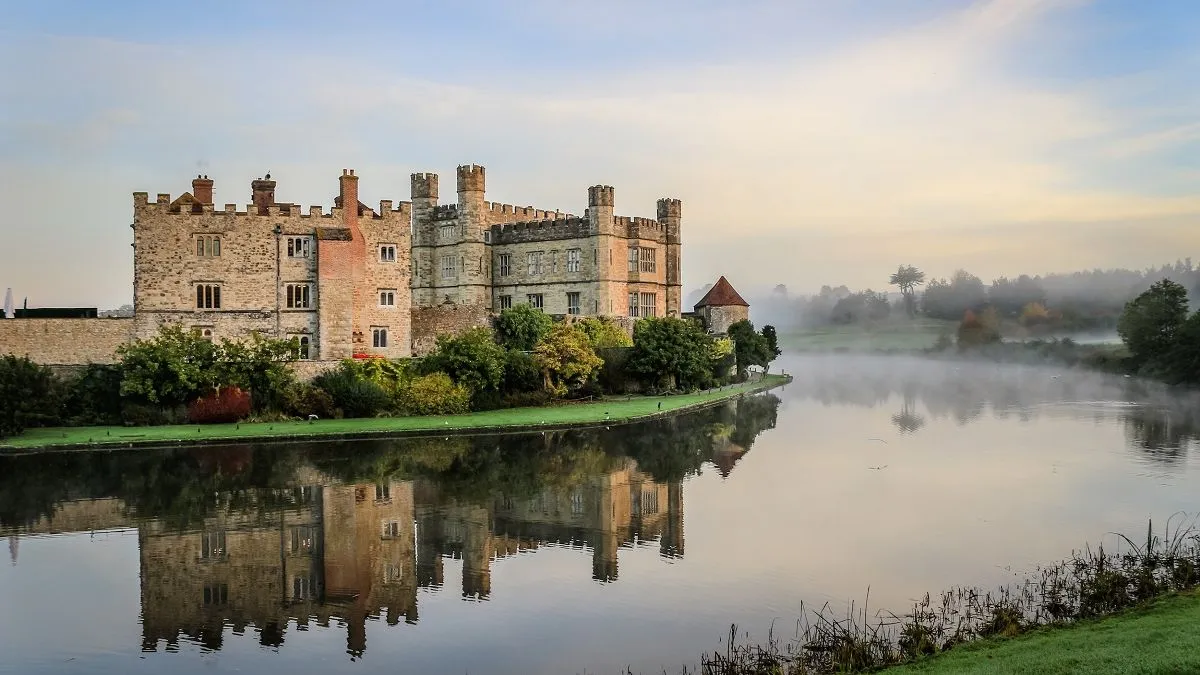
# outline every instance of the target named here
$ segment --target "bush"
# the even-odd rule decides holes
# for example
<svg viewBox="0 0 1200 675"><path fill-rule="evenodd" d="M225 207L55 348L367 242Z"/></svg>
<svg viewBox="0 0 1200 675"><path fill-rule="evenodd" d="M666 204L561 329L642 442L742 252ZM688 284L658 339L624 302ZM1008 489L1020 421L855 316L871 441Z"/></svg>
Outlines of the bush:
<svg viewBox="0 0 1200 675"><path fill-rule="evenodd" d="M187 408L189 422L195 424L216 424L237 422L247 417L253 410L251 394L236 387L223 387L218 390L205 395L190 403Z"/></svg>
<svg viewBox="0 0 1200 675"><path fill-rule="evenodd" d="M530 407L542 407L548 405L551 401L551 397L549 393L543 390L523 392L514 393L504 396L502 400L502 407L507 408Z"/></svg>
<svg viewBox="0 0 1200 675"><path fill-rule="evenodd" d="M61 388L49 369L34 363L27 358L7 355L0 358L0 438L19 434L27 428L52 425L58 422L61 405Z"/></svg>
<svg viewBox="0 0 1200 675"><path fill-rule="evenodd" d="M521 351L532 351L537 344L550 330L553 324L551 317L542 311L527 304L521 304L502 311L494 323L498 342L507 349L513 349Z"/></svg>
<svg viewBox="0 0 1200 675"><path fill-rule="evenodd" d="M375 381L363 379L354 371L353 366L343 363L336 369L322 374L315 378L313 384L326 392L344 417L374 417L390 407L391 397L387 391Z"/></svg>
<svg viewBox="0 0 1200 675"><path fill-rule="evenodd" d="M423 366L426 372L440 371L449 375L454 382L465 386L476 392L498 389L504 376L505 350L496 343L491 330L484 327L475 327L454 335L443 335L438 337L436 350L424 359Z"/></svg>
<svg viewBox="0 0 1200 675"><path fill-rule="evenodd" d="M602 359L603 363L597 375L597 383L602 391L611 394L619 394L630 393L637 390L637 381L630 376L627 368L628 362L633 352L633 347L618 347L597 350L597 354Z"/></svg>
<svg viewBox="0 0 1200 675"><path fill-rule="evenodd" d="M184 406L164 407L130 401L124 401L121 406L121 422L126 426L154 426L186 423L188 418L187 410Z"/></svg>
<svg viewBox="0 0 1200 675"><path fill-rule="evenodd" d="M446 373L434 373L414 379L399 394L400 405L405 414L416 415L460 414L470 411L471 391L467 387L454 383Z"/></svg>
<svg viewBox="0 0 1200 675"><path fill-rule="evenodd" d="M65 402L63 408L64 423L73 426L106 425L122 424L122 403L120 392L122 373L119 367L113 365L89 364L81 374L65 385Z"/></svg>
<svg viewBox="0 0 1200 675"><path fill-rule="evenodd" d="M509 395L529 392L540 390L542 386L542 376L533 356L528 353L509 349L505 357L502 385L502 391Z"/></svg>
<svg viewBox="0 0 1200 675"><path fill-rule="evenodd" d="M311 383L296 383L285 391L283 395L283 411L289 415L307 418L311 415L315 415L319 418L326 419L336 417L336 406L332 397L324 390Z"/></svg>

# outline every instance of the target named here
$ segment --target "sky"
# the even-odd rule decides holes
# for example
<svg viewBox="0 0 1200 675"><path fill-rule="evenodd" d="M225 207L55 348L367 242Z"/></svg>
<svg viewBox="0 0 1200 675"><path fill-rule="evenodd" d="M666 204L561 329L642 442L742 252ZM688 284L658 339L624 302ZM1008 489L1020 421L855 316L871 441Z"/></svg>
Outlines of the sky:
<svg viewBox="0 0 1200 675"><path fill-rule="evenodd" d="M0 289L12 286L19 305L115 307L132 301L132 192L181 194L200 171L214 179L216 204L250 202L249 181L270 171L279 201L330 206L342 168L355 168L364 203L409 199L409 173L434 170L451 187L455 165L475 162L488 168L488 200L582 213L589 184L614 185L617 214L653 217L657 197L682 199L685 292L725 276L747 295L784 283L792 292L811 292L826 284L882 290L898 264L913 264L938 278L962 267L987 280L1003 275L1156 265L1200 253L1200 6L1192 0L657 0L474 2L302 1L171 3L128 0L0 4Z"/></svg>

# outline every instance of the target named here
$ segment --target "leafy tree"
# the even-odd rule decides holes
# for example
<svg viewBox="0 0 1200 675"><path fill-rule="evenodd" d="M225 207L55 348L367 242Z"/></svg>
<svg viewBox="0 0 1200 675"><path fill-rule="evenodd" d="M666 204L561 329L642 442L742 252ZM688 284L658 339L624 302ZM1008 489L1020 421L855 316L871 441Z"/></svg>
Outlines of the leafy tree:
<svg viewBox="0 0 1200 675"><path fill-rule="evenodd" d="M461 383L456 383L445 373L437 372L413 379L401 392L399 399L402 410L407 414L414 415L458 414L468 412L470 408L471 390Z"/></svg>
<svg viewBox="0 0 1200 675"><path fill-rule="evenodd" d="M888 283L898 287L904 299L906 310L910 318L916 315L916 303L915 288L925 283L925 273L910 265L900 265L896 273L891 275Z"/></svg>
<svg viewBox="0 0 1200 675"><path fill-rule="evenodd" d="M1135 365L1155 367L1174 349L1180 332L1188 318L1188 302L1186 289L1178 283L1168 280L1163 280L1156 283L1127 304L1118 322L1118 333L1129 350Z"/></svg>
<svg viewBox="0 0 1200 675"><path fill-rule="evenodd" d="M960 349L966 349L993 343L1000 342L999 321L994 308L988 307L979 315L970 310L966 310L958 329L957 341Z"/></svg>
<svg viewBox="0 0 1200 675"><path fill-rule="evenodd" d="M534 359L543 376L545 390L554 396L560 397L590 381L604 363L596 353L587 334L582 329L572 325L558 324L539 342L534 351Z"/></svg>
<svg viewBox="0 0 1200 675"><path fill-rule="evenodd" d="M1045 324L1049 321L1050 315L1044 305L1038 302L1030 302L1021 309L1019 321L1024 326L1033 326Z"/></svg>
<svg viewBox="0 0 1200 675"><path fill-rule="evenodd" d="M537 344L550 330L553 324L551 317L542 311L527 304L520 304L511 308L503 310L495 322L495 326L498 342L507 349L514 349L522 351L532 351Z"/></svg>
<svg viewBox="0 0 1200 675"><path fill-rule="evenodd" d="M627 363L629 371L639 376L653 388L678 389L697 389L709 386L712 382L712 365L710 359L712 338L696 321L672 317L653 317L640 320L634 326L634 346Z"/></svg>
<svg viewBox="0 0 1200 675"><path fill-rule="evenodd" d="M57 422L60 405L59 386L50 370L33 362L25 357L10 355L0 356L0 438L18 434L30 427L43 426Z"/></svg>
<svg viewBox="0 0 1200 675"><path fill-rule="evenodd" d="M588 317L583 319L575 324L586 334L593 348L598 350L603 349L622 347L629 347L633 345L632 339L624 328L608 317L602 316L598 317Z"/></svg>
<svg viewBox="0 0 1200 675"><path fill-rule="evenodd" d="M710 348L710 359L712 366L714 379L720 384L728 381L731 372L736 364L735 347L734 341L728 337L723 336L714 338Z"/></svg>
<svg viewBox="0 0 1200 675"><path fill-rule="evenodd" d="M841 299L835 304L831 311L830 316L831 321L836 324L847 324L884 319L889 316L891 309L890 305L885 294L868 290L852 294Z"/></svg>
<svg viewBox="0 0 1200 675"><path fill-rule="evenodd" d="M289 364L298 358L299 343L295 338L285 340L266 338L254 333L249 341L223 340L218 348L213 379L216 385L221 387L232 386L249 392L255 410L279 410L283 407L286 390L296 381Z"/></svg>
<svg viewBox="0 0 1200 675"><path fill-rule="evenodd" d="M1039 281L1027 275L1021 275L1015 281L1004 277L994 280L988 291L988 302L995 307L1001 316L1010 317L1016 317L1027 307L1034 304L1045 307L1046 301L1046 292Z"/></svg>
<svg viewBox="0 0 1200 675"><path fill-rule="evenodd" d="M121 396L150 403L168 406L185 404L218 385L217 373L218 347L195 332L178 325L163 326L154 338L123 344L117 349L122 371Z"/></svg>
<svg viewBox="0 0 1200 675"><path fill-rule="evenodd" d="M1196 311L1179 328L1175 344L1167 356L1163 376L1168 382L1177 383L1195 384L1200 383L1200 311Z"/></svg>
<svg viewBox="0 0 1200 675"><path fill-rule="evenodd" d="M505 354L504 373L502 384L502 391L506 394L513 394L531 392L539 389L542 385L542 374L533 356L523 351L509 350Z"/></svg>
<svg viewBox="0 0 1200 675"><path fill-rule="evenodd" d="M979 313L987 301L987 289L979 278L963 270L957 270L950 280L934 280L929 283L922 297L923 312L930 317L950 320L959 319L968 310Z"/></svg>
<svg viewBox="0 0 1200 675"><path fill-rule="evenodd" d="M122 404L120 390L122 379L122 371L118 366L109 364L89 364L79 375L67 383L64 410L64 423L71 425L109 425L122 423Z"/></svg>
<svg viewBox="0 0 1200 675"><path fill-rule="evenodd" d="M453 336L442 335L438 337L435 351L425 359L427 367L446 373L456 383L467 387L474 392L497 390L503 381L506 359L506 351L496 343L491 330L483 327L475 327Z"/></svg>
<svg viewBox="0 0 1200 675"><path fill-rule="evenodd" d="M778 345L778 338L776 328L772 325L765 325L762 330L762 334L767 342L768 351L770 352L772 360L782 354L781 350Z"/></svg>
<svg viewBox="0 0 1200 675"><path fill-rule="evenodd" d="M389 408L396 393L388 391L385 386L374 380L368 379L358 368L358 364L351 360L347 360L340 363L337 368L320 374L314 379L313 384L327 393L344 417L374 417Z"/></svg>
<svg viewBox="0 0 1200 675"><path fill-rule="evenodd" d="M739 378L744 378L750 366L760 366L765 370L776 356L771 349L769 342L763 334L756 332L752 323L747 320L742 320L731 325L728 332L729 337L734 341L735 349L735 362Z"/></svg>

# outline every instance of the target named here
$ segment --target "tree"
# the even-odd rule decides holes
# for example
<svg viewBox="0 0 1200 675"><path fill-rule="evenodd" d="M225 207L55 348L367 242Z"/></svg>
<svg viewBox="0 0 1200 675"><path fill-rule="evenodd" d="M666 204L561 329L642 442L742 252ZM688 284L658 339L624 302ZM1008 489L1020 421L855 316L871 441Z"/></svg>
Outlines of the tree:
<svg viewBox="0 0 1200 675"><path fill-rule="evenodd" d="M465 413L469 411L471 394L470 389L460 383L455 383L446 373L438 372L413 379L402 389L399 395L400 406L407 415L432 415Z"/></svg>
<svg viewBox="0 0 1200 675"><path fill-rule="evenodd" d="M1171 383L1192 384L1200 383L1200 310L1190 316L1179 329L1174 346L1169 353L1163 371L1164 379Z"/></svg>
<svg viewBox="0 0 1200 675"><path fill-rule="evenodd" d="M870 290L852 294L837 301L830 313L830 320L836 324L847 324L864 322L870 320L879 320L887 318L890 313L891 307L884 293L876 293Z"/></svg>
<svg viewBox="0 0 1200 675"><path fill-rule="evenodd" d="M778 338L776 328L772 325L765 325L762 330L762 336L766 339L768 349L771 355L771 360L781 355L781 350L778 345Z"/></svg>
<svg viewBox="0 0 1200 675"><path fill-rule="evenodd" d="M1140 367L1157 367L1175 347L1179 333L1188 317L1187 291L1181 284L1168 280L1161 280L1126 304L1118 322L1117 331L1130 352L1134 363Z"/></svg>
<svg viewBox="0 0 1200 675"><path fill-rule="evenodd" d="M492 331L484 327L475 327L453 336L438 336L436 350L426 358L426 365L430 368L446 373L455 383L463 385L476 392L495 390L499 388L504 378L506 354L504 349L496 343Z"/></svg>
<svg viewBox="0 0 1200 675"><path fill-rule="evenodd" d="M503 310L495 322L495 326L498 342L507 349L514 349L522 351L532 351L537 344L551 329L553 322L550 316L528 304L520 304L508 309Z"/></svg>
<svg viewBox="0 0 1200 675"><path fill-rule="evenodd" d="M712 337L694 320L671 317L653 317L640 320L634 326L634 345L628 361L628 369L652 387L670 390L704 388L712 383L712 365L710 359Z"/></svg>
<svg viewBox="0 0 1200 675"><path fill-rule="evenodd" d="M744 378L750 366L760 366L765 370L776 355L772 350L768 340L763 334L756 332L752 323L747 320L741 320L731 325L728 331L728 335L734 342L735 362L739 378Z"/></svg>
<svg viewBox="0 0 1200 675"><path fill-rule="evenodd" d="M610 348L629 347L633 344L632 339L623 327L608 317L601 316L599 317L588 317L583 319L575 324L586 334L593 348L598 350Z"/></svg>
<svg viewBox="0 0 1200 675"><path fill-rule="evenodd" d="M121 395L149 403L170 406L185 404L218 385L216 366L218 355L218 347L194 331L185 329L179 325L167 325L153 338L120 345L117 350L122 370Z"/></svg>
<svg viewBox="0 0 1200 675"><path fill-rule="evenodd" d="M550 331L537 345L534 350L534 359L543 376L545 390L553 396L563 397L571 390L586 384L599 370L603 362L596 354L587 334L581 329L573 325L557 324Z"/></svg>
<svg viewBox="0 0 1200 675"><path fill-rule="evenodd" d="M957 341L960 349L967 349L1001 341L999 330L999 321L994 308L988 307L979 315L970 310L966 310L958 329Z"/></svg>
<svg viewBox="0 0 1200 675"><path fill-rule="evenodd" d="M910 265L900 265L896 273L891 274L889 283L898 287L903 296L907 313L910 318L915 317L916 309L915 287L925 283L925 273Z"/></svg>
<svg viewBox="0 0 1200 675"><path fill-rule="evenodd" d="M297 338L283 340L263 337L255 332L249 341L222 340L217 350L213 380L218 387L233 386L249 392L255 410L279 410L283 407L286 390L295 382L295 376L288 364L296 360L298 356L299 344Z"/></svg>
<svg viewBox="0 0 1200 675"><path fill-rule="evenodd" d="M24 357L10 355L0 356L0 438L19 434L27 428L51 424L58 421L60 390L50 370Z"/></svg>
<svg viewBox="0 0 1200 675"><path fill-rule="evenodd" d="M950 280L934 280L929 283L922 297L923 310L928 317L952 320L961 318L968 309L974 312L981 311L987 300L987 289L979 278L963 270L957 270Z"/></svg>

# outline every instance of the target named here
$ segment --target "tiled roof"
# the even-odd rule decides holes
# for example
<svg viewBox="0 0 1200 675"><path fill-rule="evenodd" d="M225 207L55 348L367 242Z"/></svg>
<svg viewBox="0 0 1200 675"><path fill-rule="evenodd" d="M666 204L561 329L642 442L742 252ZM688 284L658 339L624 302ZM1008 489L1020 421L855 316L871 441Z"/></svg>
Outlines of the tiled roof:
<svg viewBox="0 0 1200 675"><path fill-rule="evenodd" d="M723 275L721 276L716 283L694 307L697 308L708 306L730 306L737 305L749 307L749 305L732 286Z"/></svg>

